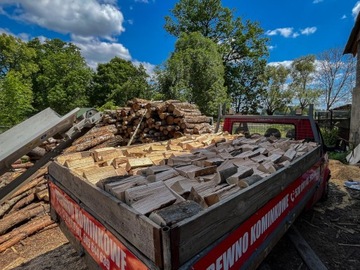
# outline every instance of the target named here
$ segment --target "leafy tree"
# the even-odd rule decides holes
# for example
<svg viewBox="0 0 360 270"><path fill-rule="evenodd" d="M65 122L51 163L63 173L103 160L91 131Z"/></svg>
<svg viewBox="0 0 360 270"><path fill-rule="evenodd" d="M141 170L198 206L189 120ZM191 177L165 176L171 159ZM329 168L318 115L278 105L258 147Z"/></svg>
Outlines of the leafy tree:
<svg viewBox="0 0 360 270"><path fill-rule="evenodd" d="M92 105L101 106L110 101L119 106L125 105L127 101L135 97L144 98L150 98L152 93L150 86L147 81L148 76L143 66L136 67L129 61L127 61L118 57L114 57L109 63L99 64L93 80L94 82L90 94L90 101Z"/></svg>
<svg viewBox="0 0 360 270"><path fill-rule="evenodd" d="M35 55L35 50L27 47L27 44L20 39L10 35L2 34L0 36L0 125L11 126L16 124L27 118L33 111L31 104L33 97L31 87L31 75L36 72L38 68L34 60Z"/></svg>
<svg viewBox="0 0 360 270"><path fill-rule="evenodd" d="M27 47L27 44L20 39L13 36L2 33L0 36L0 79L5 77L9 71L17 71L17 76L21 76L25 80L29 78L32 73L36 72L38 68L34 58L35 58L36 53L34 49Z"/></svg>
<svg viewBox="0 0 360 270"><path fill-rule="evenodd" d="M340 102L348 102L351 98L352 89L353 89L355 81L355 75L356 59L350 55L344 56L341 48L332 48L321 53L318 57L318 67L316 75L316 80L322 92L322 95L324 98L326 106L326 110L332 109L332 106Z"/></svg>
<svg viewBox="0 0 360 270"><path fill-rule="evenodd" d="M39 111L44 109L50 107L60 114L64 114L77 107L81 107L88 106L88 101L87 92L89 88L93 74L91 70L87 65L84 58L81 55L79 48L73 44L64 42L58 39L47 40L42 45L38 39L34 39L28 42L28 46L35 49L37 53L37 62L40 70L33 76L34 108Z"/></svg>
<svg viewBox="0 0 360 270"><path fill-rule="evenodd" d="M187 33L198 32L214 41L219 48L225 68L225 86L227 87L228 93L232 98L233 104L237 112L250 113L255 112L259 104L262 91L260 76L263 72L266 65L266 61L263 57L267 56L266 38L262 37L263 31L258 24L250 21L242 22L241 18L234 18L232 10L228 8L222 7L220 0L180 0L171 11L172 16L165 16L166 23L164 28L171 34L177 37L183 32Z"/></svg>
<svg viewBox="0 0 360 270"><path fill-rule="evenodd" d="M19 123L27 118L33 111L31 104L33 98L31 88L31 84L23 81L22 74L13 70L8 71L4 77L0 79L0 125L5 126L12 126Z"/></svg>
<svg viewBox="0 0 360 270"><path fill-rule="evenodd" d="M317 99L320 97L321 93L319 90L314 87L315 63L315 56L309 55L294 60L291 66L291 72L290 72L292 79L292 83L290 84L290 88L294 93L295 98L298 100L300 109L304 110L309 104L316 103Z"/></svg>
<svg viewBox="0 0 360 270"><path fill-rule="evenodd" d="M217 115L218 104L222 104L227 101L226 87L224 87L224 68L222 64L221 56L218 51L218 48L214 42L197 32L188 34L182 33L175 46L175 51L171 56L166 63L164 72L159 74L159 78L160 88L165 98L185 100L197 104L202 112L209 115Z"/></svg>
<svg viewBox="0 0 360 270"><path fill-rule="evenodd" d="M263 76L265 84L265 90L266 90L264 94L262 103L263 107L268 115L273 115L275 111L284 111L286 107L291 101L292 92L286 88L286 84L287 78L290 72L289 69L281 65L278 66L266 66L265 72Z"/></svg>

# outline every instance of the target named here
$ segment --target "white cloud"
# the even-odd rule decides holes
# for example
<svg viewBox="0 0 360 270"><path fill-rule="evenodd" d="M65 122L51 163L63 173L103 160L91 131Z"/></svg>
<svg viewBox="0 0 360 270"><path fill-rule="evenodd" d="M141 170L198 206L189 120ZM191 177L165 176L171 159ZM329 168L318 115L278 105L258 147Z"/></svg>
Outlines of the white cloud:
<svg viewBox="0 0 360 270"><path fill-rule="evenodd" d="M270 36L280 35L286 37L286 38L291 36L293 32L293 28L292 27L289 27L285 28L278 28L273 30L269 30L265 33Z"/></svg>
<svg viewBox="0 0 360 270"><path fill-rule="evenodd" d="M278 46L274 45L276 46L269 45L271 46L268 46L269 51L270 50L273 50Z"/></svg>
<svg viewBox="0 0 360 270"><path fill-rule="evenodd" d="M360 10L360 1L358 1L354 6L352 10L352 14L354 18L356 18Z"/></svg>
<svg viewBox="0 0 360 270"><path fill-rule="evenodd" d="M286 61L276 62L272 62L268 63L268 65L273 66L279 66L281 65L287 68L290 68L293 61L291 60L284 60Z"/></svg>
<svg viewBox="0 0 360 270"><path fill-rule="evenodd" d="M342 19L346 19L348 17L344 14L341 18Z"/></svg>
<svg viewBox="0 0 360 270"><path fill-rule="evenodd" d="M87 63L91 68L96 69L98 63L106 63L116 56L123 59L131 61L136 65L143 64L150 76L153 75L155 66L146 62L142 62L132 59L131 55L128 49L118 41L118 37L124 30L123 23L133 24L132 20L124 21L123 15L116 5L118 0L50 0L0 0L0 14L2 13L10 18L36 25L51 30L61 33L70 35L72 43L80 48L81 52ZM19 37L25 41L35 37L25 33L15 35L6 29L0 28L0 34L4 33ZM43 36L39 36L40 41L44 42L47 38ZM148 0L138 0L138 2L148 3ZM3 9L4 6L13 7L9 9ZM12 10L12 13L6 13L6 10Z"/></svg>
<svg viewBox="0 0 360 270"><path fill-rule="evenodd" d="M81 53L86 60L88 64L91 68L96 69L98 63L105 63L109 61L116 56L123 59L127 60L131 60L131 56L129 50L119 43L114 43L104 42L97 39L85 39L74 37L73 43L81 49Z"/></svg>
<svg viewBox="0 0 360 270"><path fill-rule="evenodd" d="M318 30L317 29L316 27L308 27L304 29L302 29L300 30L301 34L305 35L309 35L314 33Z"/></svg>
<svg viewBox="0 0 360 270"><path fill-rule="evenodd" d="M135 0L135 2L145 3L149 3L149 1L147 0Z"/></svg>
<svg viewBox="0 0 360 270"><path fill-rule="evenodd" d="M294 28L292 27L288 27L284 28L279 28L272 30L267 30L265 34L269 36L273 36L278 35L282 36L286 38L296 38L301 35L309 35L315 33L317 29L316 27L309 27L302 29L300 29L300 34L298 31L294 31Z"/></svg>
<svg viewBox="0 0 360 270"><path fill-rule="evenodd" d="M154 71L156 66L147 62L141 62L136 60L132 62L134 63L133 64L138 67L139 67L141 63L142 64L146 70L147 74L152 78L155 76L155 72Z"/></svg>
<svg viewBox="0 0 360 270"><path fill-rule="evenodd" d="M314 0L313 3L313 4L317 4L323 2L323 0Z"/></svg>
<svg viewBox="0 0 360 270"><path fill-rule="evenodd" d="M35 24L45 28L66 34L71 33L80 36L99 36L110 40L112 35L118 35L125 30L122 25L124 20L123 13L115 6L111 4L115 2L110 0L100 2L93 0L54 0L50 1L46 0L2 0L3 3L13 6L15 11L7 15L15 19Z"/></svg>

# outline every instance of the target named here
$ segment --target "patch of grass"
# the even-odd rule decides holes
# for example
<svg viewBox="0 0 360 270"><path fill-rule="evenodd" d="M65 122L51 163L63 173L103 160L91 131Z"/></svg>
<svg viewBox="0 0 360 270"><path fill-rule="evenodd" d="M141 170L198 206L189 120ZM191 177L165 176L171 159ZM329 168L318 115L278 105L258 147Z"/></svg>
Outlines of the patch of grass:
<svg viewBox="0 0 360 270"><path fill-rule="evenodd" d="M338 152L334 151L336 152L328 152L330 160L331 159L338 160L343 163L345 164L349 164L348 163L346 159L346 157L349 153L349 151L342 152Z"/></svg>

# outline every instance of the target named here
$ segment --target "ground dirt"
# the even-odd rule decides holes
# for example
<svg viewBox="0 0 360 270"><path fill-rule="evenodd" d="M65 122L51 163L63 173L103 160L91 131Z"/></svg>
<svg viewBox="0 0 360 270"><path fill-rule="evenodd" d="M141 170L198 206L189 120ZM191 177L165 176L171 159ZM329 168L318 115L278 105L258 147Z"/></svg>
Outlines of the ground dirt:
<svg viewBox="0 0 360 270"><path fill-rule="evenodd" d="M329 197L327 201L317 203L313 209L303 213L295 222L296 227L324 264L329 269L360 269L360 192L346 189L342 184L347 180L360 180L360 168L355 166L348 166L336 161L330 160L330 167L332 174ZM11 248L3 252L0 256L0 269L32 269L36 270L51 269L71 269L82 270L87 268L83 259L78 256L58 227L41 232L27 238ZM285 235L265 260L261 267L267 269L295 269L299 270L307 268L297 253L295 248Z"/></svg>

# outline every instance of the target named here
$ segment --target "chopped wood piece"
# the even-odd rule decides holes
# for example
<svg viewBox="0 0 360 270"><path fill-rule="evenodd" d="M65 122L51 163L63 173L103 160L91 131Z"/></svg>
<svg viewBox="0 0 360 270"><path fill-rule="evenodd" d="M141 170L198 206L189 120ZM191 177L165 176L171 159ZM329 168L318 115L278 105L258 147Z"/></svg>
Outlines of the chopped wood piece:
<svg viewBox="0 0 360 270"><path fill-rule="evenodd" d="M80 159L66 160L64 165L70 169L74 169L82 167L85 167L94 166L95 164L93 157L89 156L90 157L85 157Z"/></svg>
<svg viewBox="0 0 360 270"><path fill-rule="evenodd" d="M266 161L268 162L265 162L261 164L257 167L258 170L262 172L272 174L270 173L275 173L276 171L276 170L273 163L270 161Z"/></svg>
<svg viewBox="0 0 360 270"><path fill-rule="evenodd" d="M238 167L233 164L230 160L227 160L221 164L217 169L216 171L216 175L214 179L214 181L216 184L220 184L225 182L227 178L228 178L236 173L238 169Z"/></svg>
<svg viewBox="0 0 360 270"><path fill-rule="evenodd" d="M107 179L106 179L105 183L103 183L105 191L106 191L113 195L120 200L124 202L125 202L125 190L137 186L139 186L147 184L148 182L145 177L136 175L135 176L125 177L115 177Z"/></svg>
<svg viewBox="0 0 360 270"><path fill-rule="evenodd" d="M237 169L237 172L226 179L226 181L229 185L234 184L238 184L238 181L243 178L245 178L251 176L254 172L254 170L250 167L243 166L239 166Z"/></svg>
<svg viewBox="0 0 360 270"><path fill-rule="evenodd" d="M296 151L293 149L291 148L287 150L284 154L281 159L282 161L286 160L291 161L295 158L296 154Z"/></svg>
<svg viewBox="0 0 360 270"><path fill-rule="evenodd" d="M176 145L171 144L167 145L166 149L172 151L183 151L183 148L181 146L177 145Z"/></svg>
<svg viewBox="0 0 360 270"><path fill-rule="evenodd" d="M199 213L199 212L204 209L197 203L193 201L186 201L175 204L174 204L159 210L156 210L150 214L149 218L159 225L162 226L170 226L179 222L185 219L193 216Z"/></svg>
<svg viewBox="0 0 360 270"><path fill-rule="evenodd" d="M211 174L216 172L217 166L201 167L194 165L187 165L189 166L185 166L176 168L177 171L182 175L191 179L195 179L195 177Z"/></svg>
<svg viewBox="0 0 360 270"><path fill-rule="evenodd" d="M117 173L113 166L107 166L105 167L100 167L89 170L83 172L83 176L90 182L95 185L101 180L107 178L115 176L117 176Z"/></svg>
<svg viewBox="0 0 360 270"><path fill-rule="evenodd" d="M189 178L184 178L184 179L174 182L171 186L166 182L164 183L168 186L179 195L183 195L190 192L192 187L197 185L199 184L197 181L188 179Z"/></svg>
<svg viewBox="0 0 360 270"><path fill-rule="evenodd" d="M189 157L185 156L174 156L169 158L167 164L174 167L179 166L189 165L193 162L192 161Z"/></svg>
<svg viewBox="0 0 360 270"><path fill-rule="evenodd" d="M169 189L163 182L155 182L145 185L131 188L125 191L125 199L126 203L132 207L141 214L147 214L153 211L166 206L173 204L177 199L174 195Z"/></svg>
<svg viewBox="0 0 360 270"><path fill-rule="evenodd" d="M147 167L153 165L153 163L150 158L129 158L127 162L126 168L128 171L135 168L142 167Z"/></svg>
<svg viewBox="0 0 360 270"><path fill-rule="evenodd" d="M119 157L115 158L112 162L112 164L115 169L120 167L122 164L126 164L127 163L129 158L127 157Z"/></svg>
<svg viewBox="0 0 360 270"><path fill-rule="evenodd" d="M149 150L150 151L160 151L165 152L167 150L167 146L163 145L152 145Z"/></svg>
<svg viewBox="0 0 360 270"><path fill-rule="evenodd" d="M203 165L206 166L214 166L212 165L220 166L224 161L224 159L217 157L212 157L214 158L209 158L205 160L204 159Z"/></svg>
<svg viewBox="0 0 360 270"><path fill-rule="evenodd" d="M245 188L254 184L262 179L262 177L256 174L252 175L243 179L239 180L238 185L239 187L244 188Z"/></svg>
<svg viewBox="0 0 360 270"><path fill-rule="evenodd" d="M173 168L167 165L158 165L156 166L152 166L147 168L145 171L146 176L152 175L166 171L171 169Z"/></svg>
<svg viewBox="0 0 360 270"><path fill-rule="evenodd" d="M225 187L214 192L205 196L204 199L206 202L208 206L210 206L231 195L232 194L233 194L240 190L240 188L238 185L234 184Z"/></svg>
<svg viewBox="0 0 360 270"><path fill-rule="evenodd" d="M150 175L147 176L147 180L150 182L160 181L164 181L168 179L172 178L180 174L179 173L177 170L176 170L172 168L169 169L156 174Z"/></svg>
<svg viewBox="0 0 360 270"><path fill-rule="evenodd" d="M114 158L121 157L123 156L122 151L113 147L106 147L108 148L104 148L93 150L92 154L93 154L95 162L96 161L113 160Z"/></svg>
<svg viewBox="0 0 360 270"><path fill-rule="evenodd" d="M190 200L192 200L198 203L203 207L205 208L208 207L208 206L204 198L207 195L212 193L214 189L215 185L213 182L206 182L199 184L196 186L192 187L188 198Z"/></svg>

